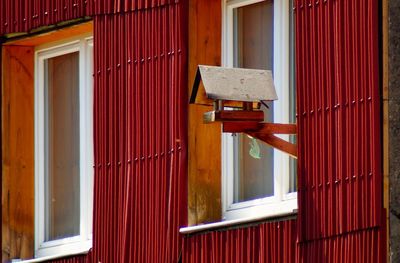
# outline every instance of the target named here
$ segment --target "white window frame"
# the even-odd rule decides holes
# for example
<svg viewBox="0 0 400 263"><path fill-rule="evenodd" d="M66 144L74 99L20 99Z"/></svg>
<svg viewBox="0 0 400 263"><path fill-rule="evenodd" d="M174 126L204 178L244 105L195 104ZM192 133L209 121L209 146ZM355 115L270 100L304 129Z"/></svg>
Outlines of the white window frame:
<svg viewBox="0 0 400 263"><path fill-rule="evenodd" d="M231 133L222 133L222 206L223 220L234 220L246 218L250 218L271 217L286 214L297 211L297 192L289 193L289 179L290 171L289 156L281 151L274 149L274 195L272 196L238 203L234 203L234 152L233 154L234 142L233 137ZM274 3L274 26L273 24L274 47L273 56L274 82L279 100L274 101L274 113L273 117L275 123L289 123L290 119L289 104L290 100L289 83L289 71L290 73L289 54L289 25L290 27L289 15L290 9L289 4L289 0L276 0ZM222 58L223 66L229 67L233 67L233 9L261 2L264 0L222 0L223 17ZM289 140L289 135L279 135L281 139Z"/></svg>
<svg viewBox="0 0 400 263"><path fill-rule="evenodd" d="M89 250L92 246L93 191L93 177L94 171L93 167L94 159L93 136L93 80L92 76L93 70L93 37L89 34L69 39L70 40L40 46L36 47L35 54L35 258L64 255L78 254ZM45 134L45 124L44 120L45 112L44 83L44 61L50 58L66 54L79 51L79 109L80 170L80 234L77 236L50 241L45 242Z"/></svg>

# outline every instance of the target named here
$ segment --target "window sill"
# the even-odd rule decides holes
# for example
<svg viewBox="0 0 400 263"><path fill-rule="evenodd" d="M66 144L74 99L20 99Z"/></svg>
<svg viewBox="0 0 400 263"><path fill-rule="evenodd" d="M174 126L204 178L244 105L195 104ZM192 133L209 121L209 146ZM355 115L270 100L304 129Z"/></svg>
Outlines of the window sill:
<svg viewBox="0 0 400 263"><path fill-rule="evenodd" d="M79 250L69 251L53 255L49 256L45 256L33 259L18 261L12 261L15 262L28 263L45 262L51 260L74 256L85 255L90 251L90 249L84 248L85 249Z"/></svg>
<svg viewBox="0 0 400 263"><path fill-rule="evenodd" d="M184 235L196 233L206 231L210 231L228 227L235 226L243 224L251 223L267 219L275 219L290 216L296 215L297 213L297 209L294 210L290 212L286 211L285 212L275 213L274 215L264 216L258 216L229 220L201 225L191 226L180 228L179 232Z"/></svg>

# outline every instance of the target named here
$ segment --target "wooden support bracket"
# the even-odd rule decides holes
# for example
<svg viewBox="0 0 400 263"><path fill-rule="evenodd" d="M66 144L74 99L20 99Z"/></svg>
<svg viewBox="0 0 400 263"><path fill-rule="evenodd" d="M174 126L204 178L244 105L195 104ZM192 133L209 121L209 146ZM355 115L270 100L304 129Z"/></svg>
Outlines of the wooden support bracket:
<svg viewBox="0 0 400 263"><path fill-rule="evenodd" d="M223 132L238 133L245 133L266 143L273 147L278 149L288 154L297 159L297 145L275 136L275 134L297 134L297 124L263 123L263 111L236 111L220 110L204 113L204 121L208 123L213 122L221 122L222 126Z"/></svg>

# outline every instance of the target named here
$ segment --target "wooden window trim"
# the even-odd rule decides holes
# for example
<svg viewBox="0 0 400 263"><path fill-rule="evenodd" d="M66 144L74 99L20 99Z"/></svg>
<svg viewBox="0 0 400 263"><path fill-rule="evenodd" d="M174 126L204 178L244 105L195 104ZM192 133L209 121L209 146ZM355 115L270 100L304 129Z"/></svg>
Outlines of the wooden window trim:
<svg viewBox="0 0 400 263"><path fill-rule="evenodd" d="M35 250L34 232L35 228L34 201L35 197L34 190L34 64L34 52L36 46L69 39L74 36L93 32L93 21L88 22L45 33L8 41L2 44L2 54L2 135L3 147L2 152L3 160L2 175L2 197L3 201L2 210L2 223L3 227L2 236L2 261L8 261L15 259L33 259ZM31 262L38 262L43 259L35 259Z"/></svg>

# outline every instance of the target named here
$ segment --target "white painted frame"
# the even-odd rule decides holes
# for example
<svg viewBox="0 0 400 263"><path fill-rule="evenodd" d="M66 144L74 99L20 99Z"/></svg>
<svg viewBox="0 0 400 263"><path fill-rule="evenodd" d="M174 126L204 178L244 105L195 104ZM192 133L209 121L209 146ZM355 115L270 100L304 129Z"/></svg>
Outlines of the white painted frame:
<svg viewBox="0 0 400 263"><path fill-rule="evenodd" d="M234 220L246 218L254 218L274 216L280 214L293 212L297 211L297 192L293 193L289 193L289 156L281 151L274 149L274 196L237 203L233 202L234 161L233 146L234 142L231 133L222 133L222 210L224 220ZM290 24L289 17L289 0L274 1L274 44L274 59L273 63L274 81L279 100L274 101L274 122L279 123L289 123L290 119L289 106L290 99L289 86L289 28ZM233 10L236 8L261 2L265 0L222 0L223 17L222 44L222 64L227 67L233 67ZM282 139L289 140L289 135L279 135Z"/></svg>
<svg viewBox="0 0 400 263"><path fill-rule="evenodd" d="M93 135L93 80L92 76L93 70L93 39L90 33L82 36L70 39L66 41L36 47L35 54L35 258L42 257L65 255L78 254L89 250L92 246L93 191L93 176L94 172L93 168L94 160ZM45 141L45 124L44 71L44 61L50 58L70 53L79 51L79 101L80 113L79 111L80 125L79 137L80 143L80 235L72 237L51 241L45 242Z"/></svg>

